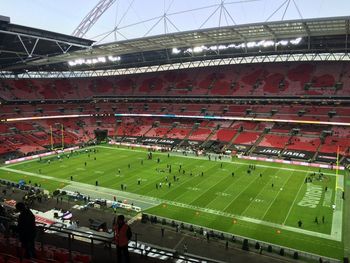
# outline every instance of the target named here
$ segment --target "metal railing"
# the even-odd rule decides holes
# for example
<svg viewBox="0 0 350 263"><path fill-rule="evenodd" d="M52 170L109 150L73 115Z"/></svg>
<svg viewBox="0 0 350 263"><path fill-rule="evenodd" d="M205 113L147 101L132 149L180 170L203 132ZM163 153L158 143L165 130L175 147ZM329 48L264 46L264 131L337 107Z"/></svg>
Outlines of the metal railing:
<svg viewBox="0 0 350 263"><path fill-rule="evenodd" d="M288 256L293 259L297 251L297 259L306 260L316 262L320 262L320 257L322 260L322 262L334 263L338 263L342 262L341 260L323 256L308 252L300 250L282 246L251 238L217 230L215 229L207 228L199 225L187 223L182 221L175 220L168 218L156 215L149 214L144 212L142 216L147 215L150 220L150 216L157 217L157 223L164 225L169 225L175 227L175 228L180 226L181 229L187 230L190 232L198 233L200 231L206 231L209 235L213 235L217 238L223 240L231 241L242 244L247 240L249 248L255 247L258 242L259 246L256 250L258 252L260 247L262 247L264 252L270 252L272 256L273 254L283 256ZM281 250L283 250L283 255L281 254ZM269 251L269 246L272 249Z"/></svg>
<svg viewBox="0 0 350 263"><path fill-rule="evenodd" d="M36 241L40 243L41 249L44 252L45 245L49 244L48 240L52 241L56 237L64 237L66 240L66 247L61 247L57 246L57 248L65 248L69 254L70 261L72 261L74 251L80 252L79 249L73 249L73 244L78 240L84 242L79 244L82 247L84 243L90 245L90 250L87 255L91 256L93 263L94 261L95 250L101 248L110 250L108 255L116 254L116 247L114 243L114 237L113 232L98 232L91 230L72 229L64 227L62 224L55 224L48 226L41 224L37 224L37 236ZM133 232L133 239L129 243L129 251L132 253L138 254L143 257L149 257L158 259L161 261L171 261L175 262L179 260L182 262L205 262L224 263L221 261L215 260L187 253L182 253L173 249L166 248L139 241L138 237L142 234ZM8 241L14 234L12 229L15 224L14 218L0 216L0 222L4 227L2 233ZM20 254L17 256L22 259Z"/></svg>

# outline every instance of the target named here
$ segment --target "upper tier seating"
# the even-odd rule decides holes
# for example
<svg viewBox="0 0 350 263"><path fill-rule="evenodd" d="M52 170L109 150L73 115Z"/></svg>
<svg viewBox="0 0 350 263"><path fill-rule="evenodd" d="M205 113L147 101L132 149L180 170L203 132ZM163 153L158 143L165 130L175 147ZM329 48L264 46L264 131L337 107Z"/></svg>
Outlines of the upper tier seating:
<svg viewBox="0 0 350 263"><path fill-rule="evenodd" d="M114 95L145 96L159 95L164 96L184 96L188 95L197 96L265 96L270 95L274 96L335 95L349 94L350 88L350 67L341 62L327 62L323 63L290 63L238 65L190 69L173 72L163 72L99 78L78 78L49 80L51 79L40 79L30 80L26 79L14 80L0 80L0 96L6 100L22 100L74 99L86 99L96 96ZM343 87L337 90L334 85L339 82L343 83Z"/></svg>

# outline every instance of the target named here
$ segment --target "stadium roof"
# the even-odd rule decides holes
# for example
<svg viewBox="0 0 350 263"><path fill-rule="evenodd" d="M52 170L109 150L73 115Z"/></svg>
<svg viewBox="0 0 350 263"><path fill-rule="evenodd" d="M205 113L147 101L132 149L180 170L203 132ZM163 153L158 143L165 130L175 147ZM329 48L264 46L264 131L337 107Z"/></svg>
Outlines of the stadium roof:
<svg viewBox="0 0 350 263"><path fill-rule="evenodd" d="M122 41L88 47L94 43L91 41L45 31L32 29L8 24L6 30L0 31L0 33L11 36L3 40L5 46L9 47L15 39L16 55L13 61L0 64L3 70L36 70L45 71L60 70L64 71L108 69L150 64L160 64L183 61L201 60L211 58L238 56L243 56L268 53L273 54L300 52L348 52L349 17L335 17L333 18L324 18L247 24L174 33ZM18 31L22 33L25 29L33 35L46 37L50 40L43 39L42 43L35 48L36 57L29 58L28 53L23 51L23 46L18 36ZM68 61L80 60L90 60L90 63L81 63L73 67L69 66ZM276 45L282 41L292 41L299 38L297 45ZM119 59L97 61L97 58L110 57ZM257 42L263 42L270 41L269 45L258 46ZM64 44L63 53L56 41L60 41ZM14 35L8 32L14 28ZM255 42L250 50L249 44ZM96 63L92 63L91 59L96 59ZM72 46L67 51L68 43ZM20 53L21 58L15 58ZM194 48L200 49L195 52Z"/></svg>
<svg viewBox="0 0 350 263"><path fill-rule="evenodd" d="M93 41L74 37L67 35L52 32L18 25L10 23L10 18L4 16L0 16L0 69L4 69L13 67L19 70L25 69L33 61L40 59L54 56L69 52L73 52L79 50L88 48L92 45Z"/></svg>
<svg viewBox="0 0 350 263"><path fill-rule="evenodd" d="M248 24L198 30L141 38L126 41L122 41L96 46L94 50L97 54L102 54L108 52L112 52L117 55L121 55L129 53L136 53L142 51L146 51L177 47L193 47L201 45L205 45L257 41L261 40L286 39L302 37L320 36L349 35L349 23L350 17L338 17L336 18L325 18L321 19L297 20Z"/></svg>

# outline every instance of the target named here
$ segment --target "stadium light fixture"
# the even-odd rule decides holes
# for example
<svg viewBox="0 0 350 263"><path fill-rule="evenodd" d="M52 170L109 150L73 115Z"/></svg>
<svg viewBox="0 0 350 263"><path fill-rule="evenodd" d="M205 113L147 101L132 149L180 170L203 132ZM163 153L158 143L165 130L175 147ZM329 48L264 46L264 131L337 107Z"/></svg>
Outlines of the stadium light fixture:
<svg viewBox="0 0 350 263"><path fill-rule="evenodd" d="M104 57L99 57L97 58L98 62L105 63L106 62L106 58Z"/></svg>
<svg viewBox="0 0 350 263"><path fill-rule="evenodd" d="M248 48L252 48L258 45L257 44L256 42L248 42L247 45Z"/></svg>
<svg viewBox="0 0 350 263"><path fill-rule="evenodd" d="M301 42L302 38L300 37L293 40L290 40L290 43L294 45L297 45Z"/></svg>
<svg viewBox="0 0 350 263"><path fill-rule="evenodd" d="M112 62L120 61L121 59L121 57L119 56L114 57L112 56L108 56L108 60Z"/></svg>
<svg viewBox="0 0 350 263"><path fill-rule="evenodd" d="M172 50L172 54L177 54L181 53L181 50L177 49L178 48L173 48Z"/></svg>
<svg viewBox="0 0 350 263"><path fill-rule="evenodd" d="M278 45L286 46L289 44L298 45L302 40L301 36L299 38L288 40L281 40L277 42L276 42L272 40L261 40L258 42L253 41L246 43L240 43L236 44L234 43L226 45L220 44L222 45L204 46L204 45L191 48L184 49L174 48L172 50L172 54L191 53L198 53L206 51L210 51L223 50L234 48L236 49L261 47L266 48L274 46L280 46Z"/></svg>
<svg viewBox="0 0 350 263"><path fill-rule="evenodd" d="M263 41L263 43L261 45L264 47L270 47L275 45L275 42L271 40L267 40L269 41Z"/></svg>
<svg viewBox="0 0 350 263"><path fill-rule="evenodd" d="M285 46L288 45L288 41L286 40L282 40L278 42L277 43L276 45L278 46L279 45Z"/></svg>
<svg viewBox="0 0 350 263"><path fill-rule="evenodd" d="M203 51L203 48L201 47L194 47L193 49L193 53L199 53Z"/></svg>
<svg viewBox="0 0 350 263"><path fill-rule="evenodd" d="M110 56L106 57L100 57L88 59L77 59L72 61L68 61L68 65L73 67L74 66L81 65L85 65L83 64L89 65L101 63L105 63L109 61L112 62L120 61L122 59L118 56L114 57L113 56Z"/></svg>

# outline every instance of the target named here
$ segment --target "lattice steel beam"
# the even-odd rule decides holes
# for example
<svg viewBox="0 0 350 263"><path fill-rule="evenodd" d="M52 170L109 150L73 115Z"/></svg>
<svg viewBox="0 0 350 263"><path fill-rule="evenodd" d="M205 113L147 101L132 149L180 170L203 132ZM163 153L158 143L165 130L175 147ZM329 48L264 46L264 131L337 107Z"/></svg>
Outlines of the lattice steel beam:
<svg viewBox="0 0 350 263"><path fill-rule="evenodd" d="M171 70L188 69L202 67L206 67L226 65L261 63L295 62L316 61L346 61L350 62L350 54L346 53L309 53L305 54L302 53L298 54L284 54L251 56L228 58L215 59L198 61L176 63L172 63L161 65L148 66L142 67L126 68L106 70L74 71L30 72L16 75L11 72L7 71L0 72L0 76L3 78L59 78L74 78L91 77L114 76L147 73L154 72L173 71Z"/></svg>
<svg viewBox="0 0 350 263"><path fill-rule="evenodd" d="M102 15L111 5L113 5L116 0L101 0L84 18L75 30L73 31L72 35L78 37L84 37L86 34Z"/></svg>

